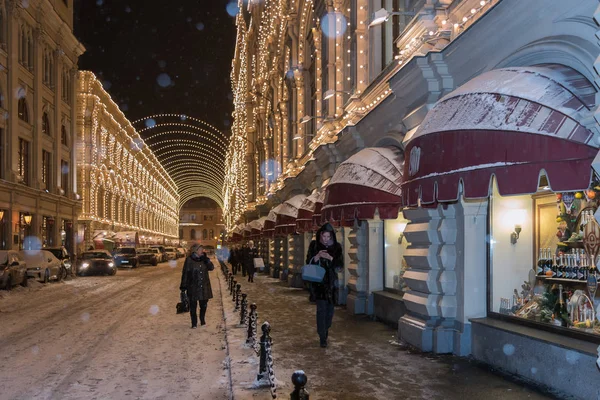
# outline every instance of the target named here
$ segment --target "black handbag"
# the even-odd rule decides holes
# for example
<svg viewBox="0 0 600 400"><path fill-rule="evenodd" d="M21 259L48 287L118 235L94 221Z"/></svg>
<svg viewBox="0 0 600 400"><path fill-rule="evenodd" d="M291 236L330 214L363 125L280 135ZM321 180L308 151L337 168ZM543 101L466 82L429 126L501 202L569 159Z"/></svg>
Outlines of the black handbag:
<svg viewBox="0 0 600 400"><path fill-rule="evenodd" d="M187 296L185 292L181 291L180 294L180 298L181 302L177 303L176 308L177 314L179 314L189 312L189 301Z"/></svg>

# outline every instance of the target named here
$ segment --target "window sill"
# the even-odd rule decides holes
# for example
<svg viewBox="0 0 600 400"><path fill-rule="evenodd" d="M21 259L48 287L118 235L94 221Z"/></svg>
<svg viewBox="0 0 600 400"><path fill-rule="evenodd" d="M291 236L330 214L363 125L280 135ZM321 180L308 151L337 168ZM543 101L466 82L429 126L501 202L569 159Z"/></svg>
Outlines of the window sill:
<svg viewBox="0 0 600 400"><path fill-rule="evenodd" d="M500 330L535 340L541 341L552 345L567 349L571 349L594 356L598 355L597 350L600 343L600 337L594 342L577 339L563 335L527 326L522 325L517 322L511 322L487 317L489 318L480 318L470 319L471 324L480 324L491 328Z"/></svg>

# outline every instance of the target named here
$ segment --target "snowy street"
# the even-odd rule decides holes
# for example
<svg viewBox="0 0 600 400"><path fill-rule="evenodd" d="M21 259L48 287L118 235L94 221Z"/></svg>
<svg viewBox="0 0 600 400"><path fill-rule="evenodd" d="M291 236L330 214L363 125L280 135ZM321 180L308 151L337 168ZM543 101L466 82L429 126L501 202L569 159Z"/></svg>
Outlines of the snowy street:
<svg viewBox="0 0 600 400"><path fill-rule="evenodd" d="M268 387L257 388L258 357L245 344L246 328L239 326L239 313L235 310L217 261L213 259L216 271L210 273L214 299L209 302L206 326L190 329L189 314L176 315L175 309L183 260L129 270L120 269L116 276L81 277L47 285L31 281L28 288L16 287L12 292L0 291L1 350L0 391L2 399L271 399ZM299 369L306 371L311 399L459 399L470 398L507 399L539 399L548 398L535 390L507 380L465 359L420 353L398 345L395 340L395 330L364 316L349 316L342 307L336 310L328 349L319 348L314 325L314 304L309 303L306 290L288 288L287 283L260 274L252 285L238 274L237 278L250 302L258 305L259 335L261 323L268 319L272 327L274 370L278 383L277 396L285 399L293 389L290 379L292 372ZM231 377L227 365L228 353L231 358Z"/></svg>
<svg viewBox="0 0 600 400"><path fill-rule="evenodd" d="M44 285L30 280L28 288L17 287L10 292L0 291L0 398L5 399L121 399L125 398L146 399L189 399L193 398L220 399L228 398L228 375L223 363L225 358L224 337L221 331L222 312L218 282L212 283L215 299L210 302L207 315L208 325L197 330L190 329L189 314L176 315L175 306L179 299L179 284L183 258L173 268L164 262L156 267L144 266L132 270L120 269L115 276L78 277L70 280Z"/></svg>

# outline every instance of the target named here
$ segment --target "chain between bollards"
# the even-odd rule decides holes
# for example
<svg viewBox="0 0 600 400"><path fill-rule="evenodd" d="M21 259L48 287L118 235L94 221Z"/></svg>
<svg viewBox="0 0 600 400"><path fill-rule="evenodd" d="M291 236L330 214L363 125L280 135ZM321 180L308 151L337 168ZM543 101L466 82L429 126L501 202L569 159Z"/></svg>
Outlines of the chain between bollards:
<svg viewBox="0 0 600 400"><path fill-rule="evenodd" d="M307 380L306 374L302 370L298 370L293 373L292 378L292 382L294 386L294 391L290 395L290 400L309 400L309 394L305 387Z"/></svg>
<svg viewBox="0 0 600 400"><path fill-rule="evenodd" d="M244 293L240 296L242 297L241 301L240 316L240 325L244 325L246 323L247 309L247 294Z"/></svg>
<svg viewBox="0 0 600 400"><path fill-rule="evenodd" d="M258 356L260 350L258 345L259 345L257 338L257 310L256 312L257 307L255 303L250 304L250 310L248 318L247 331L247 336L246 343L252 347L255 351Z"/></svg>

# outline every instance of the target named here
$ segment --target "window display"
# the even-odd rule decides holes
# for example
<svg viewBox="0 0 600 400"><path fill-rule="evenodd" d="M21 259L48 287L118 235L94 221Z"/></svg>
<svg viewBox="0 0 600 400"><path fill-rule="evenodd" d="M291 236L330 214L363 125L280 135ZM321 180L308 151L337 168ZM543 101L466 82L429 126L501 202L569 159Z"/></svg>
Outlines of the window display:
<svg viewBox="0 0 600 400"><path fill-rule="evenodd" d="M404 218L402 212L396 220L384 220L385 249L385 261L384 284L384 289L402 292L406 289L406 285L404 281L403 276L407 268L406 262L404 258L405 251L408 244L404 236L404 231L409 221Z"/></svg>
<svg viewBox="0 0 600 400"><path fill-rule="evenodd" d="M495 186L490 201L490 311L508 316L562 327L585 333L600 335L600 300L596 295L596 278L600 229L594 217L598 204L597 197L600 193L600 184L594 183L589 190L578 192L552 193L546 185L533 195L502 197Z"/></svg>

